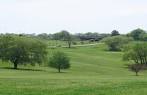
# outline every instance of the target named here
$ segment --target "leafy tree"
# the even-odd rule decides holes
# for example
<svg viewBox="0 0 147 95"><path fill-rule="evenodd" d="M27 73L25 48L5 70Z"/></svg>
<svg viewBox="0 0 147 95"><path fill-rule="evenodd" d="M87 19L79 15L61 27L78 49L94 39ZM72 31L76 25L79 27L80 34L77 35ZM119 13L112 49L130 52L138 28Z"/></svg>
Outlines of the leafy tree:
<svg viewBox="0 0 147 95"><path fill-rule="evenodd" d="M144 70L145 70L145 69L147 65L147 43L143 42L140 42L136 43L130 44L125 47L125 52L123 58L125 60L129 60L134 62L132 63L136 63L128 66L130 70L134 71L135 73L136 71L136 76L137 76L139 71Z"/></svg>
<svg viewBox="0 0 147 95"><path fill-rule="evenodd" d="M122 49L123 45L129 43L132 39L128 37L122 36L111 36L113 37L108 37L103 39L102 42L104 42L108 47L110 51L120 51Z"/></svg>
<svg viewBox="0 0 147 95"><path fill-rule="evenodd" d="M70 61L66 54L62 52L58 52L60 51L57 52L56 51L50 59L49 62L49 66L54 68L58 69L59 74L61 71L61 69L66 69L70 68L70 62L68 61Z"/></svg>
<svg viewBox="0 0 147 95"><path fill-rule="evenodd" d="M141 40L141 38L140 38L142 34L145 34L145 31L143 30L138 28L138 29L132 31L129 35L135 39L133 40Z"/></svg>
<svg viewBox="0 0 147 95"><path fill-rule="evenodd" d="M113 30L111 33L111 36L116 36L120 35L118 31L117 30Z"/></svg>
<svg viewBox="0 0 147 95"><path fill-rule="evenodd" d="M39 40L31 38L25 37L6 35L2 35L4 36L0 36L0 59L7 61L9 61L14 64L14 69L17 69L18 64L24 64L28 63L32 64L37 63L41 63L45 58L47 53L46 48L46 44Z"/></svg>
<svg viewBox="0 0 147 95"><path fill-rule="evenodd" d="M61 32L61 38L65 41L67 41L69 49L70 47L71 49L72 40L72 36L68 31L64 30L62 31Z"/></svg>
<svg viewBox="0 0 147 95"><path fill-rule="evenodd" d="M69 31L64 30L63 31L53 34L53 39L57 40L55 41L59 40L66 41L68 45L69 48L71 48L71 46L73 39L72 35L68 32Z"/></svg>
<svg viewBox="0 0 147 95"><path fill-rule="evenodd" d="M139 43L130 44L125 47L125 51L124 55L123 59L124 57L124 60L130 60L134 61L135 64L147 64L147 43L143 42L137 42Z"/></svg>

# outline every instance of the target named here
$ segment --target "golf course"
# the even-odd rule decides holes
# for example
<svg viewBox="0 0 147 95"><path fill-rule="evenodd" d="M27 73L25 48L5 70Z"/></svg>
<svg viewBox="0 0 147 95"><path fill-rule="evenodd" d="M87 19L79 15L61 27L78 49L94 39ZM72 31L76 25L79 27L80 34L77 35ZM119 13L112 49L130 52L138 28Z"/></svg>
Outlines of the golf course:
<svg viewBox="0 0 147 95"><path fill-rule="evenodd" d="M0 0L0 95L147 95L147 20L147 0Z"/></svg>
<svg viewBox="0 0 147 95"><path fill-rule="evenodd" d="M77 47L71 48L58 48L48 49L49 54L53 51L64 51L69 57L71 61L71 68L67 70L62 70L62 72L58 74L57 70L49 67L39 66L20 66L18 67L20 68L15 70L11 68L13 65L8 63L0 61L0 95L146 95L147 91L146 89L147 87L147 72L141 72L139 76L135 76L135 74L127 69L125 64L129 64L129 61L123 61L122 59L123 53L121 52L117 52L107 51L107 47L103 44L98 44L94 46Z"/></svg>

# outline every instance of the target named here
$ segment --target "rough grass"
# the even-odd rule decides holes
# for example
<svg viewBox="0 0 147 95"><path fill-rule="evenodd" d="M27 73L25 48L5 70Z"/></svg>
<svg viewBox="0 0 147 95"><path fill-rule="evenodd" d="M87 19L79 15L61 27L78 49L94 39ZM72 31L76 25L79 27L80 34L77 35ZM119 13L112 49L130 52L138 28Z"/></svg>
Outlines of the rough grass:
<svg viewBox="0 0 147 95"><path fill-rule="evenodd" d="M128 71L125 67L126 62L122 61L122 55L124 55L120 52L111 52L105 51L105 46L101 44L101 45L96 46L84 47L72 48L70 49L66 48L62 48L58 49L63 51L67 53L71 59L71 68L68 70L63 70L63 73L57 73L57 70L50 68L45 67L41 67L35 66L37 67L26 66L28 67L19 66L20 70L14 70L7 67L11 67L11 65L7 63L2 63L1 61L0 76L0 95L146 95L147 93L147 72L142 72L141 71L140 76L135 77L135 73ZM56 50L56 49L50 49L49 52Z"/></svg>

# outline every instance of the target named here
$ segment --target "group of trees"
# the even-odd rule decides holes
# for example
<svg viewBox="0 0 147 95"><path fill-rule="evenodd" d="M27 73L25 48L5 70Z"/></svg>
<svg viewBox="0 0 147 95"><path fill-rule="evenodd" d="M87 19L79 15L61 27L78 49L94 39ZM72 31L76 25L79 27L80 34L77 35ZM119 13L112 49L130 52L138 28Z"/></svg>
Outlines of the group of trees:
<svg viewBox="0 0 147 95"><path fill-rule="evenodd" d="M107 37L106 36L103 40L102 38L102 42L104 42L108 47L110 51L121 51L123 46L126 44L127 44L131 41L147 41L147 32L146 31L139 28L137 29L136 29L127 34L128 35L124 35L118 34L120 33L116 30L114 30L111 32L111 36Z"/></svg>
<svg viewBox="0 0 147 95"><path fill-rule="evenodd" d="M100 40L111 35L112 34L100 34L95 32L95 33L90 32L84 33L80 33L72 34L70 33L68 31L64 30L61 31L53 34L48 34L44 33L36 35L33 36L35 36L42 39L51 40L63 40L64 33L67 34L67 33L68 32L68 34L70 34L70 36L74 39L82 41L89 40L99 41ZM115 36L115 33L114 34ZM117 33L116 34L117 36Z"/></svg>
<svg viewBox="0 0 147 95"><path fill-rule="evenodd" d="M110 34L102 34L96 33L88 32L86 33L80 33L74 34L76 35L74 36L82 41L88 40L99 41L104 38L110 36Z"/></svg>
<svg viewBox="0 0 147 95"><path fill-rule="evenodd" d="M42 39L51 40L49 39L57 40L61 40L67 42L69 48L70 48L72 43L75 38L77 38L81 40L89 40L93 39L95 41L99 41L100 40L108 46L108 50L111 51L120 51L124 50L124 59L126 60L130 60L135 64L128 65L128 68L133 71L137 73L135 74L138 75L138 71L145 70L145 67L147 67L147 44L143 41L147 41L147 32L141 29L137 29L132 31L129 34L125 35L121 35L117 30L113 30L110 34L103 34L93 33L77 34L73 35L68 32L69 31L64 30L60 32L53 34L45 34L45 33L37 35L38 36L33 35L19 34L21 35L10 34L6 34L0 35L0 59L3 61L8 61L12 63L13 63L14 67L15 70L19 64L31 64L33 65L38 63L39 64L43 63L47 58L48 51L47 50L47 45ZM70 61L67 55L62 52L55 52L49 59L48 66L58 69L59 73L61 69L65 69L70 68ZM132 42L131 44L129 43Z"/></svg>
<svg viewBox="0 0 147 95"><path fill-rule="evenodd" d="M101 34L89 32L85 33L80 33L72 34L65 30L61 30L63 31L52 34L48 34L44 33L36 35L36 37L47 40L54 40L58 41L58 40L66 42L69 48L71 48L72 43L73 44L76 44L76 41L81 41L81 45L83 41L87 41L92 42L99 41L104 38L110 36L110 34ZM115 36L115 33L114 34ZM117 33L116 34L117 36Z"/></svg>
<svg viewBox="0 0 147 95"><path fill-rule="evenodd" d="M129 34L125 35L120 35L118 31L117 30L113 30L111 34L112 35L103 39L102 38L102 42L103 42L108 46L108 50L111 51L122 51L122 50L124 51L124 55L123 59L126 60L132 60L130 61L134 64L129 64L128 67L130 70L136 73L137 76L138 74L138 72L144 70L146 70L147 64L147 43L144 41L147 41L147 33L146 31L139 28L137 29L136 29L130 32Z"/></svg>
<svg viewBox="0 0 147 95"><path fill-rule="evenodd" d="M18 65L31 64L31 65L40 64L46 61L47 55L48 53L47 48L47 44L42 41L38 39L24 36L6 35L0 35L0 59L3 61L7 61L13 64L14 65L14 69L17 69L18 67ZM60 73L60 69L66 69L70 67L69 59L65 54L61 52L58 52L52 55L54 56L48 60L51 60L48 63L50 67L58 68L58 69Z"/></svg>

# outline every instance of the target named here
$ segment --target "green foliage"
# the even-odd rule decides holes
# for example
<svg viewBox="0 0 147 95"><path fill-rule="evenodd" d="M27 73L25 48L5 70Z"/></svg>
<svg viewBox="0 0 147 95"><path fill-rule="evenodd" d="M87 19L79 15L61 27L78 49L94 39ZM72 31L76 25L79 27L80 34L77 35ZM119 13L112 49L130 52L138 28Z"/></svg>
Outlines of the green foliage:
<svg viewBox="0 0 147 95"><path fill-rule="evenodd" d="M147 41L147 33L144 34L143 32L140 36L140 40L143 41Z"/></svg>
<svg viewBox="0 0 147 95"><path fill-rule="evenodd" d="M146 34L145 33L145 31L139 28L138 29L131 31L132 32L128 35L134 38L134 40L141 40L142 39L141 36L142 35Z"/></svg>
<svg viewBox="0 0 147 95"><path fill-rule="evenodd" d="M124 51L125 51L123 58L125 60L129 60L133 61L134 64L128 65L128 68L132 71L136 73L136 76L138 76L138 72L142 70L146 70L145 69L147 65L147 43L143 42L138 42L136 43L130 44L126 46Z"/></svg>
<svg viewBox="0 0 147 95"><path fill-rule="evenodd" d="M96 33L89 32L85 33L78 33L73 36L77 36L75 37L81 40L81 41L85 41L90 40L99 41L104 38L110 36L110 34L101 34L94 32Z"/></svg>
<svg viewBox="0 0 147 95"><path fill-rule="evenodd" d="M130 44L125 47L124 59L127 60L132 60L135 62L133 63L140 64L147 64L147 43L143 42L139 42L131 44Z"/></svg>
<svg viewBox="0 0 147 95"><path fill-rule="evenodd" d="M17 65L19 64L32 63L30 64L41 63L45 58L47 53L46 49L46 47L47 49L46 44L39 40L31 38L29 38L21 36L22 37L18 36L4 35L0 37L0 59L8 61L11 61L14 65L14 69L17 69Z"/></svg>
<svg viewBox="0 0 147 95"><path fill-rule="evenodd" d="M108 47L110 51L120 51L122 49L123 45L128 43L133 40L132 39L132 38L127 37L123 36L111 36L113 37L108 37L103 39L102 42L104 42Z"/></svg>
<svg viewBox="0 0 147 95"><path fill-rule="evenodd" d="M60 51L56 52L55 52L51 58L50 57L49 66L57 69L58 69L58 71L59 73L61 69L66 69L70 68L70 64L69 61L70 61L66 54L62 52L58 52Z"/></svg>
<svg viewBox="0 0 147 95"><path fill-rule="evenodd" d="M42 34L38 34L37 37L42 39L45 40L50 40L52 35L51 34L41 33Z"/></svg>

